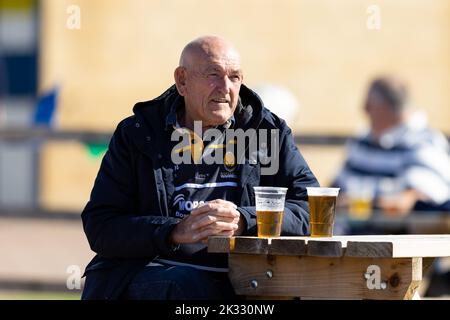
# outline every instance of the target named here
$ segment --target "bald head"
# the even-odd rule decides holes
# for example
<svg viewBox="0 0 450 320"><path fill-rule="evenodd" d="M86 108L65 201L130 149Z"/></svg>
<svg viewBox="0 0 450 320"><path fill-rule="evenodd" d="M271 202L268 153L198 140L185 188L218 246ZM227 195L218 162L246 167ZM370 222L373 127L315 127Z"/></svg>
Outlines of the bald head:
<svg viewBox="0 0 450 320"><path fill-rule="evenodd" d="M233 114L238 103L240 87L243 80L239 54L232 44L228 41L220 37L214 36L204 36L194 40L187 44L181 54L179 67L175 69L174 76L177 89L180 95L183 96L185 104L185 125L191 128L194 121L202 121L204 128L224 124Z"/></svg>
<svg viewBox="0 0 450 320"><path fill-rule="evenodd" d="M240 65L240 55L234 47L232 43L221 37L215 36L202 36L188 43L183 50L180 58L179 65L186 68L191 68L200 61L219 61L228 60L233 63Z"/></svg>

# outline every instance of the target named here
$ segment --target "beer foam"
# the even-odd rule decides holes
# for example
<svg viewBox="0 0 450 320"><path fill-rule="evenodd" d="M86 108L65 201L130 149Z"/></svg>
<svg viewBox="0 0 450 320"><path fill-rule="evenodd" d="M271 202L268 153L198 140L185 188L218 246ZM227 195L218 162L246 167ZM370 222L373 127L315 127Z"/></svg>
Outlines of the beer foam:
<svg viewBox="0 0 450 320"><path fill-rule="evenodd" d="M316 187L306 187L308 196L336 196L337 198L340 188L334 188Z"/></svg>
<svg viewBox="0 0 450 320"><path fill-rule="evenodd" d="M288 188L278 187L253 187L255 193L260 194L270 194L274 195L275 194L279 194L283 195L287 193Z"/></svg>

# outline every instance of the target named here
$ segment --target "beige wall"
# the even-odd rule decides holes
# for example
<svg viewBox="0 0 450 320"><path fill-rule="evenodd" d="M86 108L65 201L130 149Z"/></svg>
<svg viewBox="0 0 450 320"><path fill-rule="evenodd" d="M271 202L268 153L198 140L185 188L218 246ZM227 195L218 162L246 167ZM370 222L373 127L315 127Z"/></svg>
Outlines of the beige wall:
<svg viewBox="0 0 450 320"><path fill-rule="evenodd" d="M279 84L291 89L302 105L296 129L306 132L353 132L362 121L359 107L368 79L382 70L399 73L409 80L417 104L427 110L432 124L450 133L450 3L446 0L386 0L382 1L346 0L271 1L267 0L228 1L172 0L166 1L126 0L43 0L42 5L42 34L41 87L46 88L56 83L62 84L60 123L63 128L87 128L111 130L121 118L129 114L135 101L151 99L172 83L172 73L183 45L196 36L209 33L220 34L232 40L242 52L247 83L252 86L264 83ZM366 26L367 15L366 10L370 4L378 4L382 11L382 27L380 31L368 30ZM70 30L65 27L67 16L66 9L69 4L78 4L81 9L81 30Z"/></svg>
<svg viewBox="0 0 450 320"><path fill-rule="evenodd" d="M121 119L130 114L135 102L153 98L172 83L172 73L177 64L180 51L188 41L202 34L220 34L234 42L242 53L246 84L253 86L264 84L278 84L290 89L302 105L294 122L294 133L353 133L365 123L360 107L368 79L380 72L395 72L406 78L410 84L415 103L428 112L430 124L450 134L450 2L446 0L309 0L272 1L268 0L219 0L211 1L189 0L130 0L42 0L41 90L45 90L55 84L60 84L62 89L59 110L59 124L62 129L80 129L112 130ZM327 148L308 159L318 175L328 179L330 168ZM54 203L56 191L69 182L56 178L43 179L41 190L47 203ZM381 7L382 26L380 31L366 29L367 9L372 3ZM81 30L66 29L67 7L72 3L81 7ZM59 171L61 167L54 162L55 153L44 153L43 163L54 163L46 169ZM92 187L92 176L87 174L79 184L81 195ZM60 158L71 152L61 148Z"/></svg>
<svg viewBox="0 0 450 320"><path fill-rule="evenodd" d="M74 141L72 142L53 142L43 145L41 152L41 160L39 171L40 187L39 204L46 209L55 210L62 209L67 210L80 211L89 199L91 189L93 185L101 162L101 158L94 158L89 156L85 145Z"/></svg>

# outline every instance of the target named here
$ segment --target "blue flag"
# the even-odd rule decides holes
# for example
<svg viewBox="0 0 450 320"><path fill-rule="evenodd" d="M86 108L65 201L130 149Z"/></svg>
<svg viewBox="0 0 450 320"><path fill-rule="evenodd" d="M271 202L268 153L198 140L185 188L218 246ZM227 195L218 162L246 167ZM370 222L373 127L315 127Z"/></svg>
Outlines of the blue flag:
<svg viewBox="0 0 450 320"><path fill-rule="evenodd" d="M38 100L34 116L34 125L39 126L45 126L50 127L52 126L57 107L58 92L58 88L54 88L40 97Z"/></svg>

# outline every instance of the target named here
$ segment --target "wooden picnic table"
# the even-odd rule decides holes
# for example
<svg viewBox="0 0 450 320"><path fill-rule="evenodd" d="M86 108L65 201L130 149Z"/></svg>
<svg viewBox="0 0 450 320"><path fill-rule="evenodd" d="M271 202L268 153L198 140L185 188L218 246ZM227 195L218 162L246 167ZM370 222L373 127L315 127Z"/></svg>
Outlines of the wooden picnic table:
<svg viewBox="0 0 450 320"><path fill-rule="evenodd" d="M208 251L215 253L228 253L229 277L236 293L251 298L261 297L274 298L287 297L347 299L412 299L421 283L423 273L437 257L450 257L450 235L370 235L366 236L335 236L328 238L294 237L263 238L251 237L211 237L208 241Z"/></svg>

